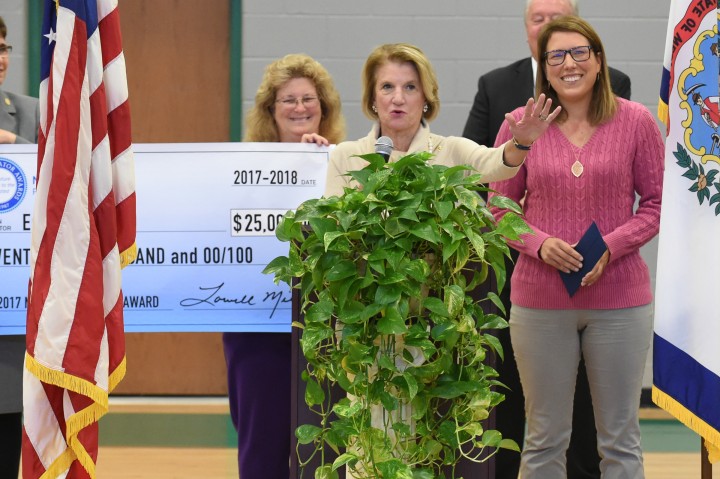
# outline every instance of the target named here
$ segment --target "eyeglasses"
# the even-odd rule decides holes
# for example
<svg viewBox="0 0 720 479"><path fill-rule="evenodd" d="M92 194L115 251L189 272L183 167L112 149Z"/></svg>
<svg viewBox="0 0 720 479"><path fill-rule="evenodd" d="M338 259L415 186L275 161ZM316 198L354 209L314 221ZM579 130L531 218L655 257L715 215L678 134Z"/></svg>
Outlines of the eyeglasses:
<svg viewBox="0 0 720 479"><path fill-rule="evenodd" d="M12 51L12 46L10 45L0 45L0 57L4 57L9 56L9 55Z"/></svg>
<svg viewBox="0 0 720 479"><path fill-rule="evenodd" d="M586 61L590 58L591 46L579 46L566 50L561 49L549 51L543 55L548 65L553 66L557 66L563 64L568 53L575 62L582 62Z"/></svg>
<svg viewBox="0 0 720 479"><path fill-rule="evenodd" d="M309 108L317 105L320 100L316 97L305 96L301 98L293 98L293 97L276 100L276 103L280 103L286 108L295 108L298 104L302 104L304 107Z"/></svg>

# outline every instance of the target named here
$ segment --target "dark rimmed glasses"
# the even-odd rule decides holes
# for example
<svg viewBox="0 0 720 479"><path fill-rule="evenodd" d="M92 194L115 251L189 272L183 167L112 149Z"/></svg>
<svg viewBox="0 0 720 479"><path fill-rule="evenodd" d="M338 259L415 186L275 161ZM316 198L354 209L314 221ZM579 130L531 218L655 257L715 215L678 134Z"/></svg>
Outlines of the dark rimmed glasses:
<svg viewBox="0 0 720 479"><path fill-rule="evenodd" d="M9 56L12 51L12 46L10 45L0 45L0 57L4 57Z"/></svg>
<svg viewBox="0 0 720 479"><path fill-rule="evenodd" d="M590 57L590 53L592 50L592 46L579 46L566 50L561 49L549 51L543 55L548 65L553 66L557 66L563 64L568 53L575 62L582 62L587 61Z"/></svg>

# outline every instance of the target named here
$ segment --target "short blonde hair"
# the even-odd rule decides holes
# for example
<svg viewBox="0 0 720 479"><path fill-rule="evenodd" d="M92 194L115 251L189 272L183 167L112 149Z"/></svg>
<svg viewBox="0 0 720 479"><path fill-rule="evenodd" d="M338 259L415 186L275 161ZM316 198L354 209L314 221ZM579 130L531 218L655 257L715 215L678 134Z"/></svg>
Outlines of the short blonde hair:
<svg viewBox="0 0 720 479"><path fill-rule="evenodd" d="M418 47L405 43L396 43L380 45L373 50L365 62L362 75L363 86L362 107L364 113L369 119L378 120L378 115L371 109L375 103L375 86L377 79L377 70L382 66L390 62L405 63L411 63L415 68L418 74L428 108L423 117L429 122L438 115L440 106L438 94L438 83L435 72L428 58Z"/></svg>
<svg viewBox="0 0 720 479"><path fill-rule="evenodd" d="M279 142L280 138L274 115L277 90L281 88L290 80L296 78L307 78L314 84L321 106L321 119L318 134L326 138L331 143L339 143L345 139L345 122L341 108L340 96L334 85L332 78L326 69L318 62L308 55L302 54L290 54L273 62L266 67L262 80L255 97L255 103L246 116L246 133L243 141L258 142Z"/></svg>
<svg viewBox="0 0 720 479"><path fill-rule="evenodd" d="M613 117L617 109L617 102L611 87L608 65L603 45L598 34L588 22L576 16L564 16L556 19L544 26L538 38L538 52L540 56L540 67L537 72L536 91L537 97L542 93L553 100L553 105L563 106L556 93L548 81L546 72L547 66L544 55L551 36L556 32L565 32L578 33L587 39L592 51L599 59L601 63L601 68L593 88L588 117L591 124L596 125L606 122ZM562 122L568 117L564 108L556 120Z"/></svg>

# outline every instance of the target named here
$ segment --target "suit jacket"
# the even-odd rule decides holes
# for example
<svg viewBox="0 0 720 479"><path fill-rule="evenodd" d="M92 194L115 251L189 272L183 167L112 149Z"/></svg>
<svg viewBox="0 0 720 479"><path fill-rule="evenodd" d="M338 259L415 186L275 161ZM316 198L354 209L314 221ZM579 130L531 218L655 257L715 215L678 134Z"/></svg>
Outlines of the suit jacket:
<svg viewBox="0 0 720 479"><path fill-rule="evenodd" d="M39 118L38 99L23 95L11 93L0 89L0 128L17 134L16 143L37 143L39 122Z"/></svg>
<svg viewBox="0 0 720 479"><path fill-rule="evenodd" d="M501 68L496 69L481 76L478 82L478 90L462 135L482 145L493 146L497 134L506 114L525 104L530 97L534 96L534 83L531 58L528 57ZM631 87L630 77L613 68L609 68L612 89L616 95L626 99L630 99Z"/></svg>

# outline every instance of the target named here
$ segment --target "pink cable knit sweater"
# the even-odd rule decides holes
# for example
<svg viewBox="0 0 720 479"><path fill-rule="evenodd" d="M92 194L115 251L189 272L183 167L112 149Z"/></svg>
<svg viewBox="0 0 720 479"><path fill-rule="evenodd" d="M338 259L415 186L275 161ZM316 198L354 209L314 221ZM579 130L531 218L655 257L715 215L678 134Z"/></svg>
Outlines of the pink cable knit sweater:
<svg viewBox="0 0 720 479"><path fill-rule="evenodd" d="M643 105L618 98L618 110L613 120L599 126L588 142L580 149L571 144L554 123L534 144L518 174L509 180L491 183L491 189L518 202L525 196L524 205L526 220L536 234L523 236L523 242L508 243L521 253L511 279L511 303L525 307L543 309L611 309L632 307L651 303L652 295L648 269L638 249L658 233L660 215L664 161L663 140L654 118ZM544 239L554 236L574 245L592 222L596 222L610 251L610 261L600 279L592 286L582 287L571 299L564 287L557 270L541 261L538 254ZM498 133L496 144L503 143L511 138L506 121ZM584 166L584 173L578 178L574 177L570 167L578 158ZM637 193L640 205L633 212ZM497 219L505 212L494 210ZM519 109L512 113L518 119L521 113Z"/></svg>

